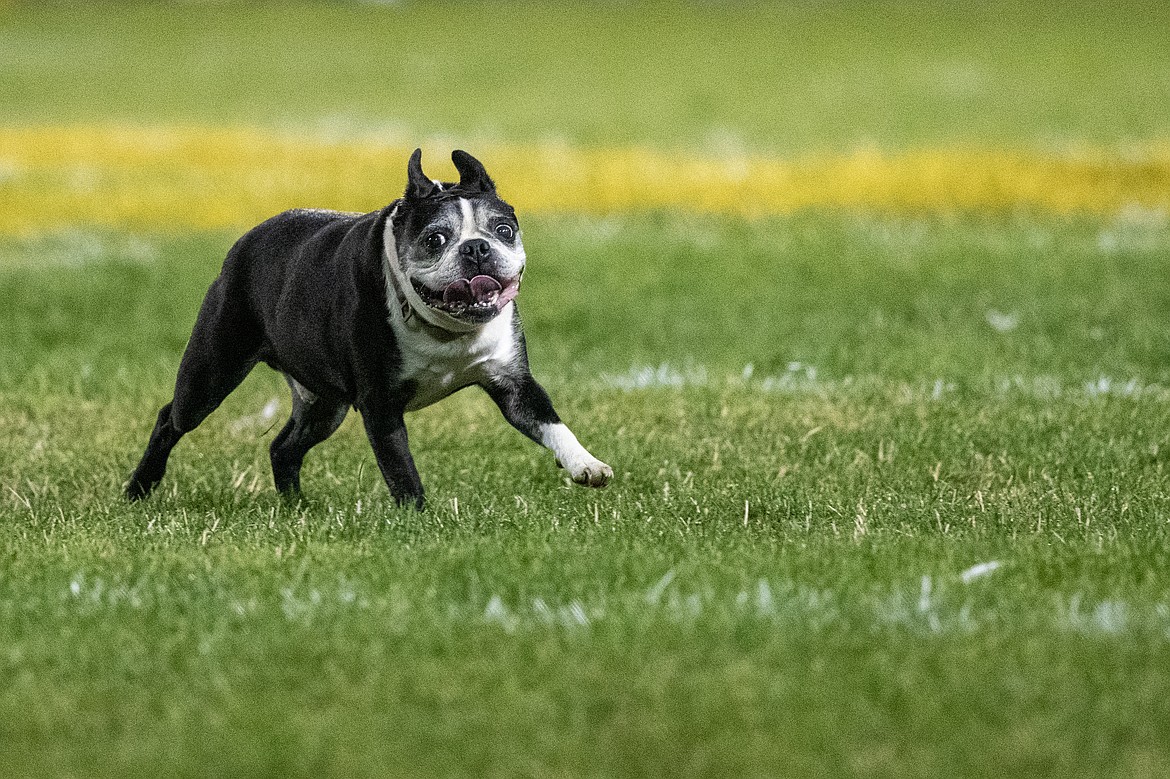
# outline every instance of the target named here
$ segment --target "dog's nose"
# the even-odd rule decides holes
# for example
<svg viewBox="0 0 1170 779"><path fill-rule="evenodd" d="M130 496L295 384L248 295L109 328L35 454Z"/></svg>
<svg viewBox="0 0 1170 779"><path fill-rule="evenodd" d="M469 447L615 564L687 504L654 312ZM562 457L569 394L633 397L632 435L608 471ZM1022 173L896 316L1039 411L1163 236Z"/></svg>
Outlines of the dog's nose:
<svg viewBox="0 0 1170 779"><path fill-rule="evenodd" d="M486 240L482 239L470 239L463 243L460 249L460 253L467 258L478 263L487 260L491 251L490 246Z"/></svg>

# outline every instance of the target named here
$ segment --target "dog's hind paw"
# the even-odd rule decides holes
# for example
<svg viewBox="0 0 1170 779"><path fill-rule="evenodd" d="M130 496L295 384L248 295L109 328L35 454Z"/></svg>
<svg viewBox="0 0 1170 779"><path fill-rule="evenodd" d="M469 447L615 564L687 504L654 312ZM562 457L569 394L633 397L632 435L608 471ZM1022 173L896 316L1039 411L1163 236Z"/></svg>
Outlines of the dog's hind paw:
<svg viewBox="0 0 1170 779"><path fill-rule="evenodd" d="M154 483L144 482L136 479L132 479L125 485L123 494L126 500L130 502L136 502L144 499L150 494L154 487Z"/></svg>
<svg viewBox="0 0 1170 779"><path fill-rule="evenodd" d="M416 493L406 492L396 494L392 494L397 508L409 508L413 507L415 511L420 512L424 511L426 506L425 494L421 492Z"/></svg>

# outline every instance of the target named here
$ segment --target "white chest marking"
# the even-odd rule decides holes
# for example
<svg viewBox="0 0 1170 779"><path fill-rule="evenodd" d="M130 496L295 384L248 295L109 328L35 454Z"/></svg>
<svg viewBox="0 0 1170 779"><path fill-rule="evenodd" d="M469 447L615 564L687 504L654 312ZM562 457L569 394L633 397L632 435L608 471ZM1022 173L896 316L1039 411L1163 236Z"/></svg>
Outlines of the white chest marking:
<svg viewBox="0 0 1170 779"><path fill-rule="evenodd" d="M509 372L519 355L519 348L513 328L514 304L510 303L493 319L481 327L470 325L430 310L411 288L398 263L393 228L394 210L388 218L384 232L384 268L390 324L400 351L401 369L398 379L415 383L416 391L406 410L417 410L432 404L469 385L481 382L492 375ZM475 230L471 203L465 199L459 200L464 219L461 231ZM406 297L411 315L407 318L399 299L400 292ZM423 319L432 320L429 325Z"/></svg>
<svg viewBox="0 0 1170 779"><path fill-rule="evenodd" d="M413 318L407 322L402 321L401 315L391 315L391 324L395 332L402 359L400 378L415 383L416 391L406 410L416 410L430 405L464 387L481 382L494 374L504 372L517 357L517 345L512 326L512 304L509 304L497 317L476 331L448 340L436 338L429 329Z"/></svg>

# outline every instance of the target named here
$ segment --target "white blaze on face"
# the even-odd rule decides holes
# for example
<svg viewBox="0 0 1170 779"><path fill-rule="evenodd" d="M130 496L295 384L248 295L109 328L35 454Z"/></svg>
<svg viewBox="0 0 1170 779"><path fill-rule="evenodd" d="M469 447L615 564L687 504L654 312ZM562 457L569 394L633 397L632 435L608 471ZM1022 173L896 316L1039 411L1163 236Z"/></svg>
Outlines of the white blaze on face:
<svg viewBox="0 0 1170 779"><path fill-rule="evenodd" d="M540 442L553 452L558 463L566 469L574 482L591 486L604 486L613 475L612 468L594 457L581 445L576 437L568 427L562 423L541 425L540 430Z"/></svg>
<svg viewBox="0 0 1170 779"><path fill-rule="evenodd" d="M461 216L460 234L458 238L457 245L462 243L467 240L476 237L477 231L474 209L470 201L465 198L459 198L458 200Z"/></svg>

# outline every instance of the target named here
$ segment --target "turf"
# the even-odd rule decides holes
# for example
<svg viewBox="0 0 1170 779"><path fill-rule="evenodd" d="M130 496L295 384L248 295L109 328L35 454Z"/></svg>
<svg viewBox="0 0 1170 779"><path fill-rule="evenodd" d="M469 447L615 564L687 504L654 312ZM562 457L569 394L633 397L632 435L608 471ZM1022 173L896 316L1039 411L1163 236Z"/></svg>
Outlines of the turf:
<svg viewBox="0 0 1170 779"><path fill-rule="evenodd" d="M1165 3L1131 0L1107 3L984 2L677 4L447 4L282 3L166 4L17 4L0 10L5 122L120 121L281 125L330 135L519 141L554 140L601 145L636 143L727 150L801 151L875 145L890 150L957 141L1047 147L1094 143L1115 144L1170 135L1170 56L1165 45L1170 9Z"/></svg>
<svg viewBox="0 0 1170 779"><path fill-rule="evenodd" d="M166 394L194 312L230 236L155 237L82 232L4 243L4 462L0 621L4 634L1 748L12 773L515 774L667 774L790 773L813 775L1157 774L1167 768L1170 612L1167 608L1170 418L1165 360L1167 287L1157 271L1170 231L1150 225L1122 230L1125 248L1103 254L1100 236L1118 227L1047 219L911 224L900 218L811 215L757 223L667 216L543 219L529 227L532 264L523 299L535 366L584 440L617 467L618 481L602 494L567 485L544 453L505 426L485 398L468 392L411 417L411 436L432 503L424 515L393 510L355 419L309 457L304 503L289 507L272 494L265 449L288 405L280 380L262 369L176 452L161 494L141 506L124 506L116 495ZM636 261L654 252L674 270L659 282ZM1001 567L964 583L962 571L993 560Z"/></svg>
<svg viewBox="0 0 1170 779"><path fill-rule="evenodd" d="M56 230L0 239L0 758L4 776L423 775L1163 776L1170 772L1170 225L1160 209L1129 207L1101 217L1021 210L917 215L821 209L751 221L674 211L524 218L530 263L521 300L535 371L583 442L615 467L616 481L601 493L569 485L546 453L508 428L483 394L468 390L407 420L430 503L422 515L392 507L356 418L308 456L300 504L274 496L265 450L289 409L284 382L262 367L177 449L157 495L133 507L118 496L169 388L201 297L235 235L217 232L101 230L66 212ZM708 152L739 143L772 154L867 145L1157 143L1167 138L1165 6L838 4L773 6L569 6L156 5L0 8L0 84L6 123L248 123L329 133L650 145ZM496 58L467 53L469 29L500 45Z"/></svg>

